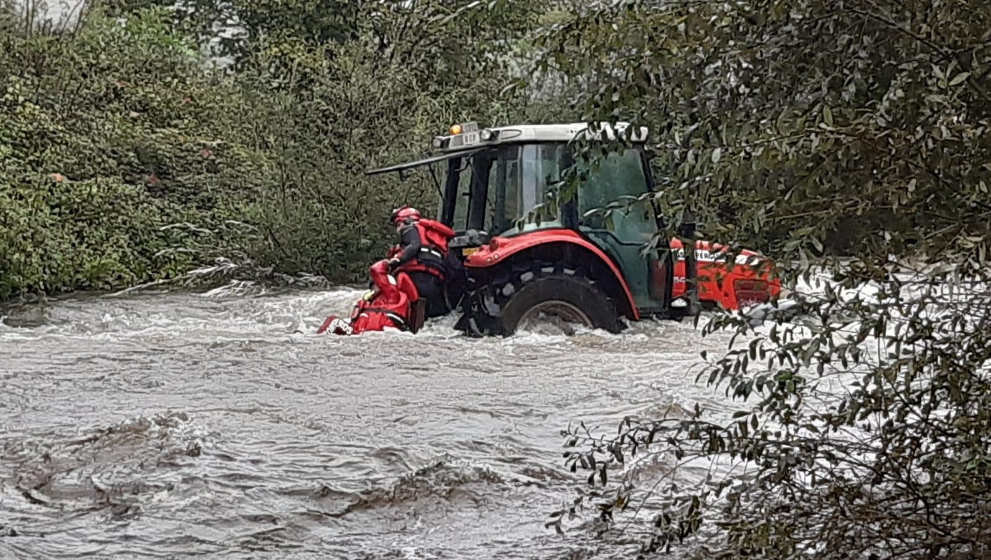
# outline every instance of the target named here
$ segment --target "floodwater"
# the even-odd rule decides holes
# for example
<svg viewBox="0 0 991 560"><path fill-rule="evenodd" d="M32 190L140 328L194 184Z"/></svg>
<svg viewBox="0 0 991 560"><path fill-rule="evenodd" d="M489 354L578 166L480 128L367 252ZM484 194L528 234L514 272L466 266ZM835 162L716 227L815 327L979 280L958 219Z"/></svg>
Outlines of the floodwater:
<svg viewBox="0 0 991 560"><path fill-rule="evenodd" d="M241 284L202 294L157 293L122 297L75 297L10 313L0 331L0 558L414 558L609 558L635 545L598 540L580 523L561 536L544 526L549 513L571 498L583 477L563 468L561 430L582 420L609 433L625 415L658 415L697 404L728 415L730 405L719 394L694 385L701 350L726 348L725 337L700 338L690 322L639 322L618 336L592 330L571 336L533 332L509 338L467 339L453 329L451 318L430 323L420 334L374 333L354 338L313 334L328 313L345 313L360 293L354 290L271 292Z"/></svg>

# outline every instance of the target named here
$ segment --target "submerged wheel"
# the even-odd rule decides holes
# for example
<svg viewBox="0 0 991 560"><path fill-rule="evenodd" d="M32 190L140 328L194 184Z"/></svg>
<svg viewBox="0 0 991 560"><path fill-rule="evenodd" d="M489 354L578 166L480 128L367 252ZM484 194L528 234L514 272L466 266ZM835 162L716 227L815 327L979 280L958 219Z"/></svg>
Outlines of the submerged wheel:
<svg viewBox="0 0 991 560"><path fill-rule="evenodd" d="M618 332L621 328L614 303L594 282L577 270L549 264L524 271L515 270L507 281L494 283L487 297L493 331L497 334L509 335L522 327L529 327L537 322L548 319L560 325L567 333L573 330L569 325L578 325Z"/></svg>
<svg viewBox="0 0 991 560"><path fill-rule="evenodd" d="M543 318L548 316L563 322L571 324L579 324L586 327L594 327L593 323L586 313L579 308L565 301L555 299L541 302L525 311L517 323L517 328L526 328L538 322Z"/></svg>

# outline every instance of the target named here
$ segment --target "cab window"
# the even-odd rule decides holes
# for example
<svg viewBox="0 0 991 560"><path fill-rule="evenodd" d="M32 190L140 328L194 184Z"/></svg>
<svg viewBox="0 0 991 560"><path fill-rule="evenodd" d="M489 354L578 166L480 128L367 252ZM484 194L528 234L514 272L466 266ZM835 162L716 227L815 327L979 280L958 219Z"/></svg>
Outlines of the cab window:
<svg viewBox="0 0 991 560"><path fill-rule="evenodd" d="M489 171L489 177L486 206L487 210L487 215L485 223L486 230L494 234L502 233L512 228L521 214L521 169L520 146L512 145L500 148L494 155Z"/></svg>
<svg viewBox="0 0 991 560"><path fill-rule="evenodd" d="M470 164L470 158L462 160L459 157L457 170L458 174L458 185L454 209L453 227L457 230L463 230L467 228L468 224L468 212L469 214L472 174L472 167Z"/></svg>
<svg viewBox="0 0 991 560"><path fill-rule="evenodd" d="M582 161L577 163L579 171L587 172L587 177L579 192L579 211L581 216L592 210L603 208L610 203L618 200L625 196L636 197L648 191L647 179L644 173L640 150L633 148L618 152L613 152L604 157L591 162ZM617 210L612 213L611 225L601 214L593 214L582 218L584 225L593 229L608 229L614 233L623 241L631 242L648 239L656 230L656 222L650 205L639 204L625 210Z"/></svg>
<svg viewBox="0 0 991 560"><path fill-rule="evenodd" d="M567 143L544 143L542 144L530 144L522 146L522 215L528 213L538 205L549 202L548 197L549 187L560 181L561 172L566 166L569 160ZM552 210L553 216L557 214L556 204L549 204L548 208Z"/></svg>

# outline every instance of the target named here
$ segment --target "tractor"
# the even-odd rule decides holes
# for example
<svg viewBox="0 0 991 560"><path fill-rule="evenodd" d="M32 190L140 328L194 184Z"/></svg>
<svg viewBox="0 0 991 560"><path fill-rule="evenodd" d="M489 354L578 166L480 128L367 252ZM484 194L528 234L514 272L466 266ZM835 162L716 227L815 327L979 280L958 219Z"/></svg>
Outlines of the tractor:
<svg viewBox="0 0 991 560"><path fill-rule="evenodd" d="M647 129L625 123L520 125L480 129L475 122L453 125L447 134L433 138L433 155L421 160L366 172L372 174L406 171L428 165L442 197L437 219L455 230L456 236L450 241L448 294L462 314L457 326L471 335L508 335L535 320L549 320L618 332L625 326L622 319L634 321L647 317L679 318L711 305L735 310L749 304L769 302L779 296L780 284L770 273L770 261L751 250L730 253L726 247L696 240L694 258L687 254L679 238L662 237L663 223L647 194L655 189L646 147ZM593 160L576 156L580 147L599 144L610 146ZM561 195L570 176L571 196ZM439 178L435 166L446 166L446 174ZM636 204L615 204L638 199ZM600 211L612 205L612 212Z"/></svg>

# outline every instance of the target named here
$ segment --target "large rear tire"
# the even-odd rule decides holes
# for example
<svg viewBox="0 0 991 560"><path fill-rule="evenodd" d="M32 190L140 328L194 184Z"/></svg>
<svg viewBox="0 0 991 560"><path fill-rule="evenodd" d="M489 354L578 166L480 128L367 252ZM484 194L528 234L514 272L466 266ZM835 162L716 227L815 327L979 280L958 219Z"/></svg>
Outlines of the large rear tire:
<svg viewBox="0 0 991 560"><path fill-rule="evenodd" d="M519 328L544 319L549 319L564 325L580 325L619 333L622 327L614 303L594 282L578 270L548 264L524 271L515 270L508 280L489 287L487 298L489 308L495 307L489 322L493 334L511 335ZM565 327L566 332L571 328Z"/></svg>

